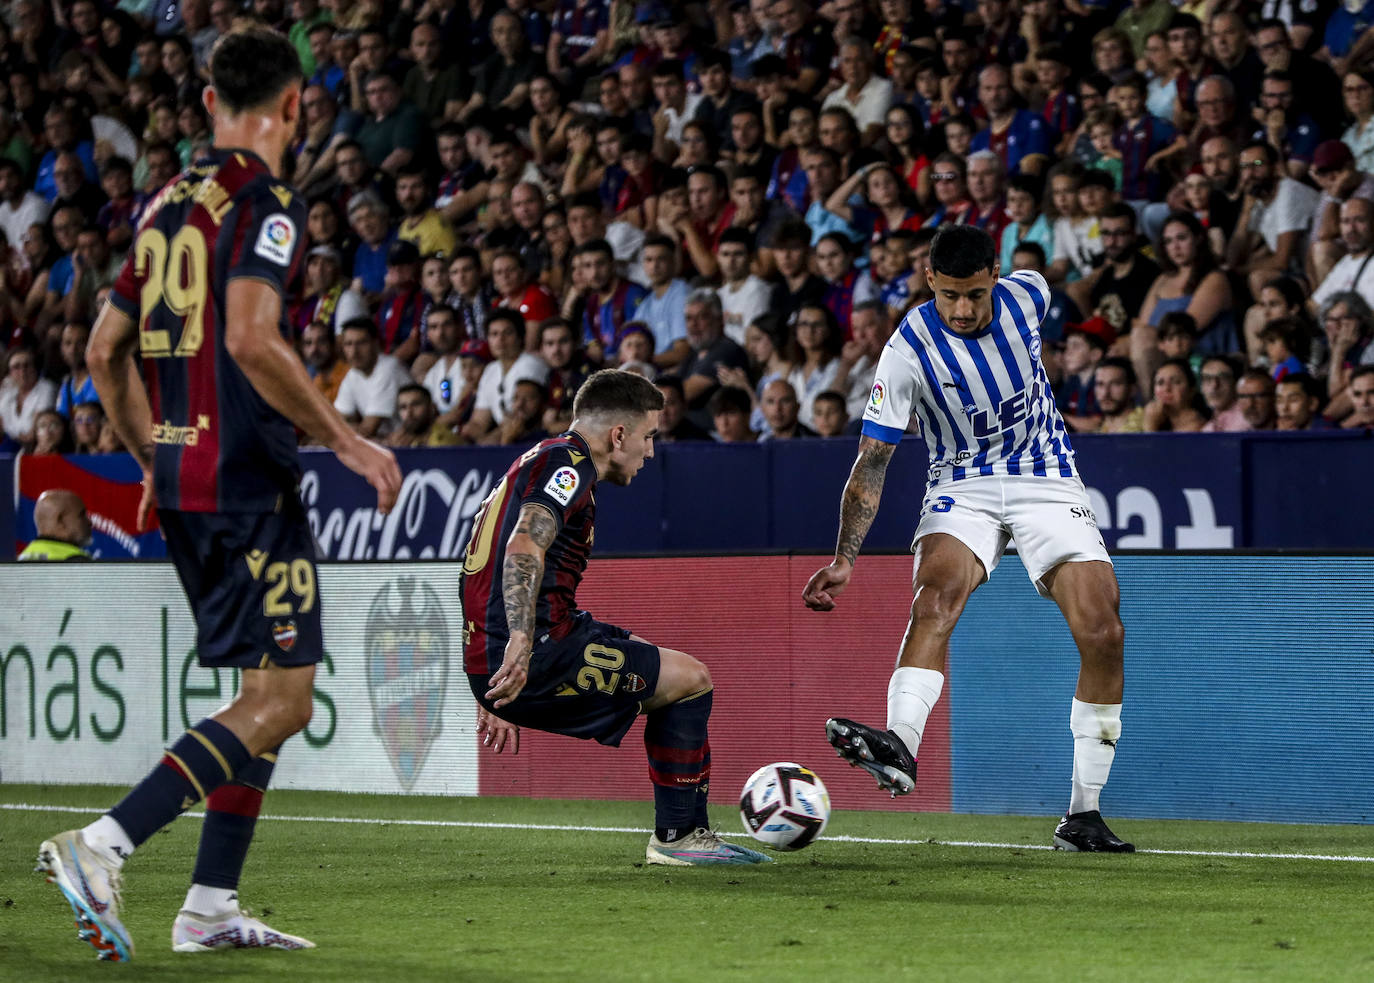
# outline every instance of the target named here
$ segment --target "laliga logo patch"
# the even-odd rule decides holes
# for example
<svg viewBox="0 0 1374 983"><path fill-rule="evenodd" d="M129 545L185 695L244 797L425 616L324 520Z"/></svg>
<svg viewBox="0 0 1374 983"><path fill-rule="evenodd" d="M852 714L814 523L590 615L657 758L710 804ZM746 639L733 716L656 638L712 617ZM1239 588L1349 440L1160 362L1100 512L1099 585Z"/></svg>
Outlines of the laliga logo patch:
<svg viewBox="0 0 1374 983"><path fill-rule="evenodd" d="M885 391L884 384L880 381L876 381L872 389L867 411L874 416L879 415L881 411L885 397Z"/></svg>
<svg viewBox="0 0 1374 983"><path fill-rule="evenodd" d="M544 487L544 492L564 506L569 506L579 485L579 478L578 473L573 467L565 466L556 470Z"/></svg>
<svg viewBox="0 0 1374 983"><path fill-rule="evenodd" d="M263 224L253 252L281 266L289 266L296 233L295 225L290 218L284 214L275 214L267 218Z"/></svg>
<svg viewBox="0 0 1374 983"><path fill-rule="evenodd" d="M293 649L298 636L297 627L294 621L276 622L272 625L272 634L275 642L282 651L289 652Z"/></svg>

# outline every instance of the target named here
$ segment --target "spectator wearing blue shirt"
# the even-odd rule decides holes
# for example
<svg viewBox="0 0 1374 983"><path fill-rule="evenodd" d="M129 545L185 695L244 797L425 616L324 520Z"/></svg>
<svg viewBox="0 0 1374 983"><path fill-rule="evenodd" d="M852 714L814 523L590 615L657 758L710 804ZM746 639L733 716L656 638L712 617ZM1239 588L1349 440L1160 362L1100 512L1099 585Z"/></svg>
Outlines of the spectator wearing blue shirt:
<svg viewBox="0 0 1374 983"><path fill-rule="evenodd" d="M353 261L353 289L370 301L377 301L384 291L388 253L396 237L396 230L389 225L389 208L373 190L364 190L354 195L348 204L348 217L350 224L360 239Z"/></svg>
<svg viewBox="0 0 1374 983"><path fill-rule="evenodd" d="M1048 164L1054 143L1054 135L1044 118L1028 110L1014 107L1010 70L1003 64L991 64L979 72L978 85L979 99L987 114L990 125L974 134L970 151L990 150L1002 160L1007 174L1040 174Z"/></svg>
<svg viewBox="0 0 1374 983"><path fill-rule="evenodd" d="M1315 120L1307 112L1296 109L1294 105L1294 81L1289 71L1269 70L1263 76L1259 110L1256 114L1258 125L1252 135L1252 139L1267 142L1274 146L1286 162L1288 176L1299 179L1306 175L1312 163L1314 153L1322 135Z"/></svg>
<svg viewBox="0 0 1374 983"><path fill-rule="evenodd" d="M675 243L664 235L654 235L646 239L643 248L643 266L651 288L635 309L634 320L646 323L652 332L654 341L654 365L663 369L675 367L691 353L686 337L685 304L690 291L686 281L676 276L677 252Z"/></svg>
<svg viewBox="0 0 1374 983"><path fill-rule="evenodd" d="M88 181L98 182L99 176L93 154L93 143L89 140L76 140L76 133L69 110L60 104L54 104L44 115L44 135L50 148L40 160L33 188L51 204L59 195L54 172L58 156L65 151L73 152L80 160Z"/></svg>
<svg viewBox="0 0 1374 983"><path fill-rule="evenodd" d="M99 396L86 364L85 352L89 336L89 326L83 321L70 321L63 327L60 342L61 356L69 371L59 386L56 408L58 413L70 421L74 407L83 403L99 402Z"/></svg>
<svg viewBox="0 0 1374 983"><path fill-rule="evenodd" d="M815 245L826 235L833 232L841 233L852 242L862 242L862 236L841 217L825 209L825 204L839 185L839 160L835 152L825 147L815 147L802 151L802 167L807 177L810 202L803 218L811 231L811 245Z"/></svg>
<svg viewBox="0 0 1374 983"><path fill-rule="evenodd" d="M1374 23L1374 0L1366 0L1363 6L1352 12L1346 3L1339 4L1328 19L1323 40L1325 52L1334 59L1346 58L1350 54L1356 43Z"/></svg>

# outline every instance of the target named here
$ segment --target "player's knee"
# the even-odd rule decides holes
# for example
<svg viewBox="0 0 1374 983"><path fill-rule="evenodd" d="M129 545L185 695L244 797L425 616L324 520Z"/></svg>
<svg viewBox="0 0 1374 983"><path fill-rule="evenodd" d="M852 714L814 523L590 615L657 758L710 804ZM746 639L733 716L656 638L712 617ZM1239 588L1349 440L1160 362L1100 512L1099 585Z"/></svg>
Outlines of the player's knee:
<svg viewBox="0 0 1374 983"><path fill-rule="evenodd" d="M713 685L709 669L705 664L695 659L690 659L684 681L685 695L691 695L712 689Z"/></svg>
<svg viewBox="0 0 1374 983"><path fill-rule="evenodd" d="M1105 612L1093 619L1079 635L1084 647L1100 658L1106 657L1120 660L1124 647L1124 626L1115 612Z"/></svg>
<svg viewBox="0 0 1374 983"><path fill-rule="evenodd" d="M274 728L281 736L282 740L305 729L313 715L313 700L309 697L277 701L271 707L271 717Z"/></svg>
<svg viewBox="0 0 1374 983"><path fill-rule="evenodd" d="M952 631L963 605L964 599L958 589L928 584L918 585L912 605L912 621L924 629L945 632Z"/></svg>

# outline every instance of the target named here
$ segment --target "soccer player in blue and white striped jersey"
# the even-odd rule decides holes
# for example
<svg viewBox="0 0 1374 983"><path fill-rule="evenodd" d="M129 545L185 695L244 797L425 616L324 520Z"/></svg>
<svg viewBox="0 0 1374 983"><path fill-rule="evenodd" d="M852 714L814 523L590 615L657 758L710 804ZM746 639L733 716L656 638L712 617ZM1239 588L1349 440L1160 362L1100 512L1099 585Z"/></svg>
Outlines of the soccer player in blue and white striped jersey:
<svg viewBox="0 0 1374 983"><path fill-rule="evenodd" d="M928 480L914 541L915 567L912 616L889 687L886 731L839 717L827 722L827 735L842 757L868 770L895 796L914 789L920 737L943 685L949 638L971 592L987 579L1012 539L1037 590L1060 605L1080 652L1081 666L1070 716L1074 753L1070 805L1053 838L1056 848L1111 852L1132 851L1104 823L1097 807L1120 733L1124 633L1118 614L1119 590L1041 360L1040 324L1048 307L1049 287L1040 274L1024 270L1000 279L994 243L986 232L969 226L943 227L932 242L926 277L935 298L910 312L882 353L865 413L858 455L842 496L840 529L834 561L811 577L802 597L810 609L830 611L849 581L859 550L877 511L888 461L913 418L929 450Z"/></svg>

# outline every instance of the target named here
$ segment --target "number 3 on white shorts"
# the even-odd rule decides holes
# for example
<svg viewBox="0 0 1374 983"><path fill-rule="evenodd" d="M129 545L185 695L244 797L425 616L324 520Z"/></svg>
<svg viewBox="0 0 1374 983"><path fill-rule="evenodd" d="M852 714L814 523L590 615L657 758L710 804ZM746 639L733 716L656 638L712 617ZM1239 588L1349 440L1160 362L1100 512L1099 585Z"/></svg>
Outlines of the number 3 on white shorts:
<svg viewBox="0 0 1374 983"><path fill-rule="evenodd" d="M945 513L950 512L956 501L951 497L947 496L939 496L931 505L929 511L937 513Z"/></svg>

